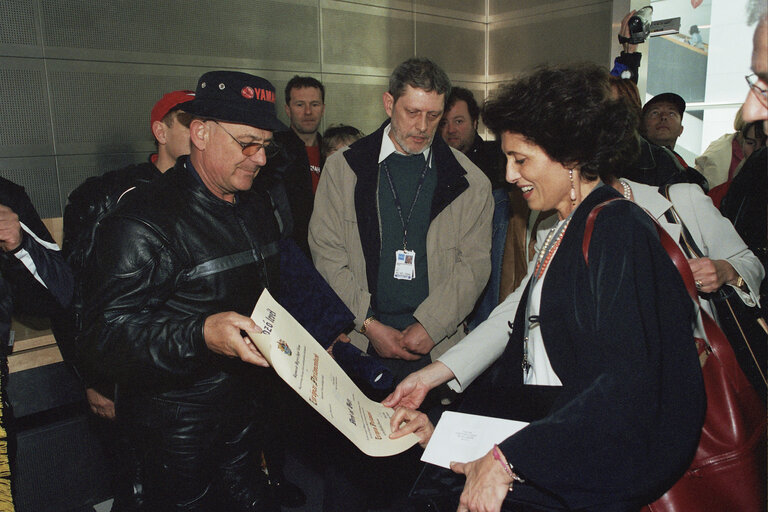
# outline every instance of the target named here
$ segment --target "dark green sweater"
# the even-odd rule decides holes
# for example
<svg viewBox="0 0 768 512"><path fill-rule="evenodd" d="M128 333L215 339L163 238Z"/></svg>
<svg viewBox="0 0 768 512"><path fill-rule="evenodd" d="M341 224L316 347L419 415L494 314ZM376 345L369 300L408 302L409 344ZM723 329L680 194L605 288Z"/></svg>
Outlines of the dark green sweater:
<svg viewBox="0 0 768 512"><path fill-rule="evenodd" d="M415 252L415 280L394 279L395 259L395 252L403 249L403 229L401 220L398 214L390 185L384 168L385 164L401 204L403 220L407 222L409 213L425 163L424 157L420 155L405 156L393 153L380 165L378 193L379 216L381 224L382 239L377 291L372 308L378 319L385 324L398 329L403 329L416 321L413 316L413 312L429 294L426 238L430 222L431 205L437 179L434 169L428 170L408 225L407 249Z"/></svg>

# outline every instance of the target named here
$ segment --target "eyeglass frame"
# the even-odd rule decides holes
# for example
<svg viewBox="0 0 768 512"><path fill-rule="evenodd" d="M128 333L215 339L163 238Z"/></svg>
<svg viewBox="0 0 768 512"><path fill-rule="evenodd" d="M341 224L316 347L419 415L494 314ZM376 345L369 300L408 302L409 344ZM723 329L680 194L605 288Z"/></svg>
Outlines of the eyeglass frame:
<svg viewBox="0 0 768 512"><path fill-rule="evenodd" d="M764 107L768 107L768 89L764 89L758 86L756 83L762 79L755 73L748 74L750 75L745 75L745 79L749 87L751 92L755 94L758 99L763 105Z"/></svg>
<svg viewBox="0 0 768 512"><path fill-rule="evenodd" d="M280 151L280 146L271 138L266 144L259 142L244 143L240 141L234 136L216 120L211 120L216 124L226 133L239 145L244 156L250 157L256 154L263 149L267 158L273 157ZM247 151L255 147L255 151L248 153Z"/></svg>

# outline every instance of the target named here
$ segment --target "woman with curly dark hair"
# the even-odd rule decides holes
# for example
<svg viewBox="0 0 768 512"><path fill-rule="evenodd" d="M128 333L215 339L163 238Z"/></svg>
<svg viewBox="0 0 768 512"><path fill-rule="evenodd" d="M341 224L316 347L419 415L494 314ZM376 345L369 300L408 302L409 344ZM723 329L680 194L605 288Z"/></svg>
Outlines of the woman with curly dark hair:
<svg viewBox="0 0 768 512"><path fill-rule="evenodd" d="M637 154L636 118L623 101L611 99L606 72L590 63L564 68L542 68L500 88L486 104L483 118L487 127L501 135L503 153L507 155L507 181L519 187L532 210L555 210L557 218L531 267L531 275L513 322L504 354L464 393L463 411L531 422L528 426L493 447L486 455L472 462L451 464L453 472L467 476L458 504L458 511L545 510L636 511L665 492L684 473L696 449L704 415L704 389L692 332L693 306L677 271L662 246L650 217L631 201L617 201L602 210L595 220L586 258L583 249L587 217L596 205L622 195L608 185ZM393 431L417 433L426 445L433 428L422 414L402 406L393 417ZM447 370L462 388L468 384L439 360L423 370L420 378L407 378L402 385L400 404L407 404L406 395L428 387L427 380Z"/></svg>

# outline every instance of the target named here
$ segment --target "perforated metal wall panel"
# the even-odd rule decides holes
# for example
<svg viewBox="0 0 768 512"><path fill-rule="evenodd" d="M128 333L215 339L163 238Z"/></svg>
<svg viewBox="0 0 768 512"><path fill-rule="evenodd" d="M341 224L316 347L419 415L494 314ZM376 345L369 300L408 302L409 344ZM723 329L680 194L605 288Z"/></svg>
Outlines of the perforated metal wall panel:
<svg viewBox="0 0 768 512"><path fill-rule="evenodd" d="M204 69L125 64L53 61L49 66L54 128L59 154L70 154L150 151L155 147L150 128L149 116L152 106L166 92L179 89L195 89L197 79Z"/></svg>
<svg viewBox="0 0 768 512"><path fill-rule="evenodd" d="M326 110L325 121L326 126L342 123L354 126L361 130L367 135L376 130L388 118L383 106L382 95L387 89L387 80L382 78L376 84L369 79L361 80L357 77L340 77L336 76L333 81L326 81L327 97L336 98L335 108Z"/></svg>
<svg viewBox="0 0 768 512"><path fill-rule="evenodd" d="M604 3L582 8L565 10L528 18L518 21L503 22L491 27L489 35L489 81L506 80L523 71L539 65L573 63L589 61L604 65L610 48L611 20L611 3Z"/></svg>
<svg viewBox="0 0 768 512"><path fill-rule="evenodd" d="M82 50L93 50L87 54L91 59L112 60L115 54L134 53L130 61L175 63L171 55L180 56L185 64L210 65L229 59L317 64L319 60L318 8L315 2L253 0L248 2L205 0L171 0L159 2L152 0L109 1L91 0L47 0L40 3L45 44L56 57L82 58Z"/></svg>
<svg viewBox="0 0 768 512"><path fill-rule="evenodd" d="M25 45L36 46L38 43L36 34L34 17L35 13L35 2L32 0L15 0L2 2L2 16L0 16L0 45Z"/></svg>
<svg viewBox="0 0 768 512"><path fill-rule="evenodd" d="M432 58L454 79L474 80L483 81L485 77L485 24L454 21L448 21L433 17L418 16L416 20L416 55Z"/></svg>
<svg viewBox="0 0 768 512"><path fill-rule="evenodd" d="M0 157L53 154L53 144L49 114L44 65L42 61L34 59L8 58L0 58L0 117L2 124L0 131Z"/></svg>
<svg viewBox="0 0 768 512"><path fill-rule="evenodd" d="M362 8L358 6L349 6L344 10L333 8L323 9L323 34L328 36L323 39L323 58L324 70L332 72L356 74L372 74L369 70L374 70L381 74L387 74L398 64L414 54L414 30L412 16L398 11L387 11L376 8Z"/></svg>
<svg viewBox="0 0 768 512"><path fill-rule="evenodd" d="M24 187L41 218L52 217L62 216L62 207L59 197L58 182L56 178L56 169L55 158L51 157L21 158L0 158L0 176Z"/></svg>

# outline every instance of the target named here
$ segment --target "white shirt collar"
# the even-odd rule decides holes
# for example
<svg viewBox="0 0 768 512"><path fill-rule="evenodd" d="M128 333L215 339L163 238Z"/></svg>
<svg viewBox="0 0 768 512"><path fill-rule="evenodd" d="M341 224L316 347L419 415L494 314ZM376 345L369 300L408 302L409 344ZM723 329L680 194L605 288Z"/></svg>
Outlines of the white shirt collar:
<svg viewBox="0 0 768 512"><path fill-rule="evenodd" d="M397 150L392 140L389 135L391 130L391 123L389 123L384 129L378 163L380 163L393 153L404 154ZM420 153L424 156L425 160L429 158L431 148L431 144Z"/></svg>

